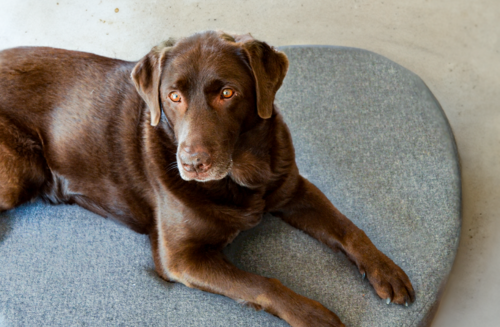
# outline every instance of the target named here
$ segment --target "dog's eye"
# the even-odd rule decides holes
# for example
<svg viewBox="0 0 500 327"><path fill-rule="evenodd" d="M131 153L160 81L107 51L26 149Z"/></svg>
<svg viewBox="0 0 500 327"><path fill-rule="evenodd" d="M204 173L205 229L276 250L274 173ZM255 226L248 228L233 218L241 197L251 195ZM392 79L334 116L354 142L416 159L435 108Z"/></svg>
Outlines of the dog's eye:
<svg viewBox="0 0 500 327"><path fill-rule="evenodd" d="M168 96L173 102L180 102L181 98L179 94L180 93L175 92L171 92Z"/></svg>
<svg viewBox="0 0 500 327"><path fill-rule="evenodd" d="M222 97L227 99L232 97L234 95L234 91L231 89L227 88L222 90Z"/></svg>

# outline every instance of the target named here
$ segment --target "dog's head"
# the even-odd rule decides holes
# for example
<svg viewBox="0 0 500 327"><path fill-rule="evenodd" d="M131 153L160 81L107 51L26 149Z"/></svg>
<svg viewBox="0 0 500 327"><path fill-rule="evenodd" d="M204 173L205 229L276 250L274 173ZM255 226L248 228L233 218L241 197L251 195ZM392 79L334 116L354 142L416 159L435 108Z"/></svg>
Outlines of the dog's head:
<svg viewBox="0 0 500 327"><path fill-rule="evenodd" d="M257 41L249 35L232 36L221 32L203 32L175 42L167 41L156 47L147 55L138 62L132 72L132 78L139 93L148 106L151 116L151 125L155 126L159 123L162 109L177 141L177 163L181 177L186 180L206 181L223 179L231 169L233 151L240 135L272 116L274 98L284 79L288 66L288 61L285 55L263 42Z"/></svg>

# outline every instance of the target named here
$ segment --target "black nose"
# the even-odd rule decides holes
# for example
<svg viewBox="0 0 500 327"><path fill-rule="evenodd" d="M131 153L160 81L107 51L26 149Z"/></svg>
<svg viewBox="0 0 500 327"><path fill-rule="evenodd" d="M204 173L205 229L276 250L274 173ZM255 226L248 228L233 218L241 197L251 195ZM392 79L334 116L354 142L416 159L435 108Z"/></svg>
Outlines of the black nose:
<svg viewBox="0 0 500 327"><path fill-rule="evenodd" d="M188 172L196 171L198 173L204 173L210 169L212 164L211 157L207 152L200 148L185 147L180 150L180 157L183 169Z"/></svg>

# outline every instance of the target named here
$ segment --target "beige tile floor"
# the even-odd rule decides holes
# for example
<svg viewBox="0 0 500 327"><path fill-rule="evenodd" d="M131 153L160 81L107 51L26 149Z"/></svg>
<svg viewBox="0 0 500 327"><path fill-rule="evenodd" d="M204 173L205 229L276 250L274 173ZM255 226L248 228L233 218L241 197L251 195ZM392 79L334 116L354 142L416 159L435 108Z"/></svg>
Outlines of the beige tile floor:
<svg viewBox="0 0 500 327"><path fill-rule="evenodd" d="M323 0L307 2L302 0L245 1L241 0L179 0L175 1L131 0L72 0L0 0L0 49L21 45L44 45L89 51L108 56L134 60L142 56L157 42L170 36L185 36L199 30L216 29L237 32L247 32L274 45L301 44L325 44L358 47L377 52L405 66L422 77L441 103L449 119L455 134L462 160L463 194L463 229L460 247L454 267L433 327L500 326L500 200L500 0L418 0L408 1L386 0Z"/></svg>

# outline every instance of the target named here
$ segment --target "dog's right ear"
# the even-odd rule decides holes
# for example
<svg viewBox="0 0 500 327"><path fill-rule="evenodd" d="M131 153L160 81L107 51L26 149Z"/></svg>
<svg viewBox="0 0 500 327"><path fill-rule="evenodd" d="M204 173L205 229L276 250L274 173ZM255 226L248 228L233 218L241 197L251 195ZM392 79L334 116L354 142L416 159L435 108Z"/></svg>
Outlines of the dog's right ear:
<svg viewBox="0 0 500 327"><path fill-rule="evenodd" d="M151 125L155 126L159 123L161 115L160 96L159 91L161 74L166 61L168 52L174 44L173 40L169 40L155 47L144 57L138 62L132 71L131 76L132 79L138 92L146 103L150 111L151 119Z"/></svg>

